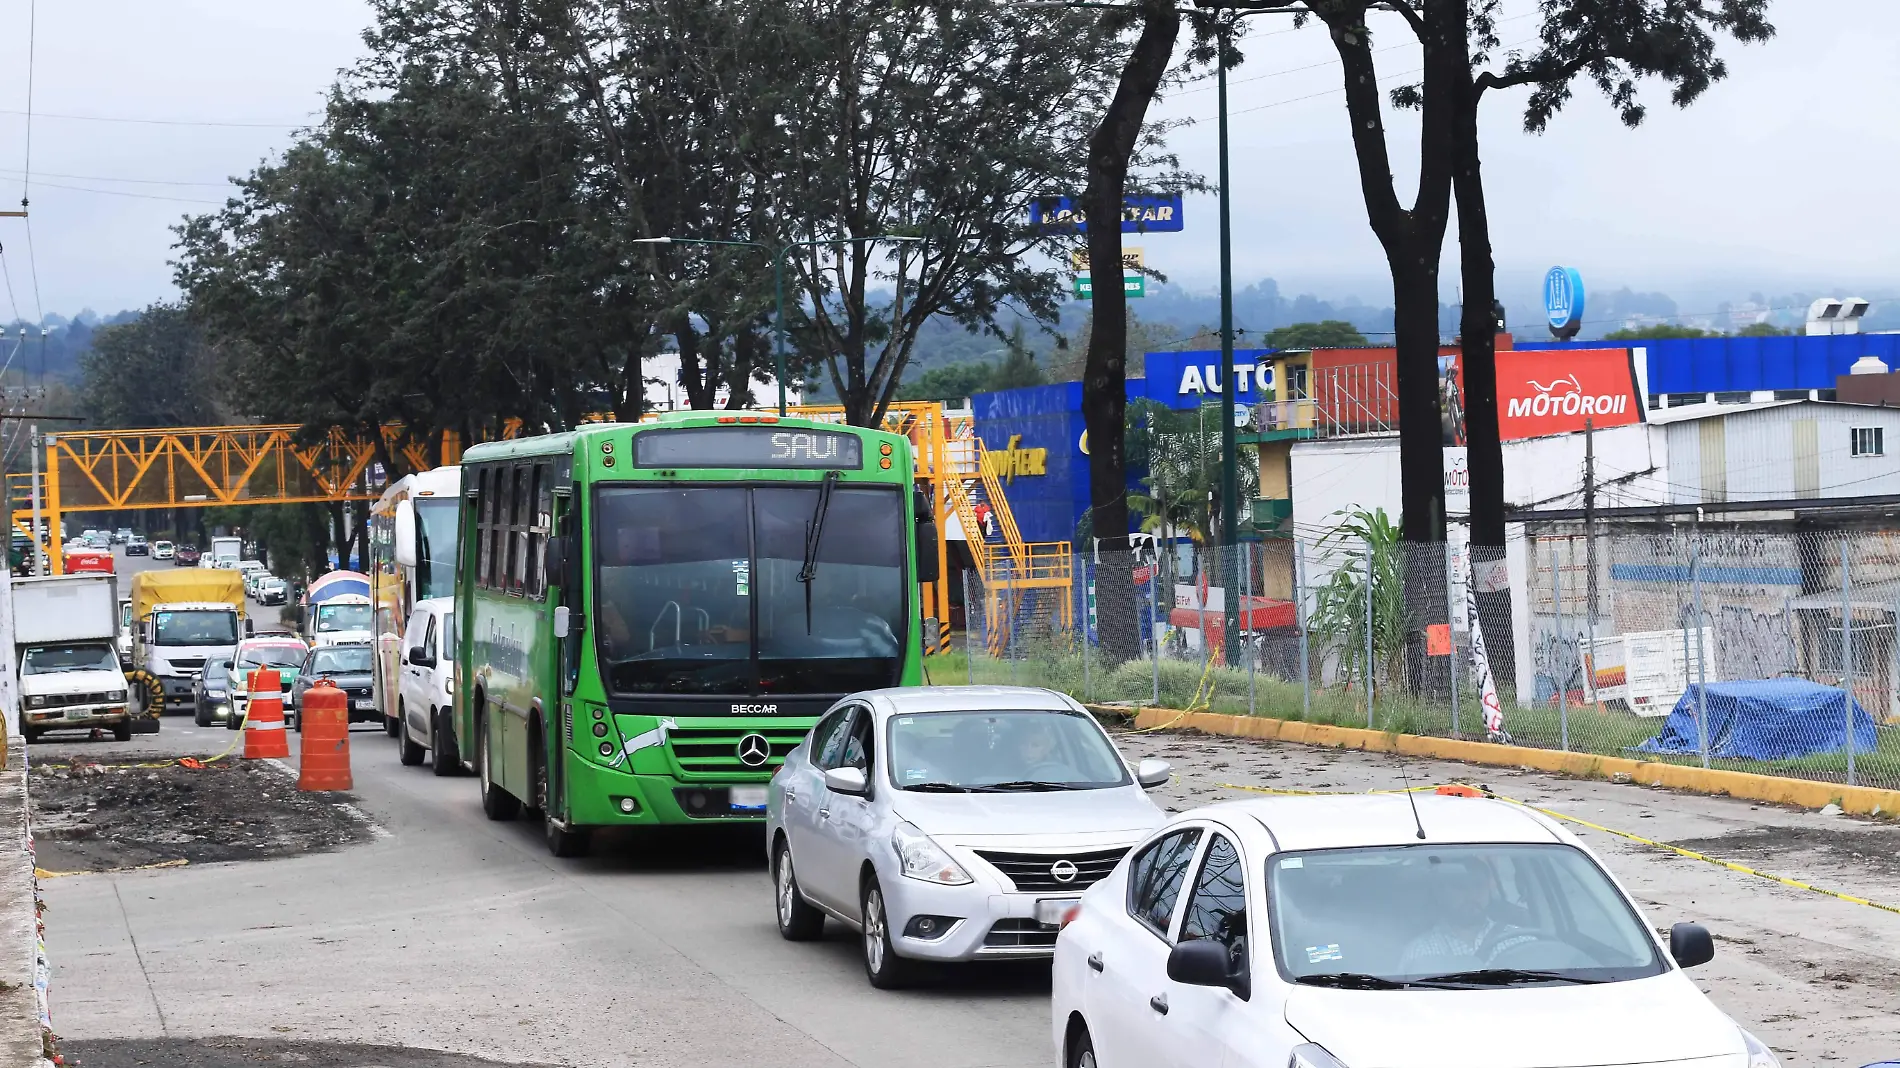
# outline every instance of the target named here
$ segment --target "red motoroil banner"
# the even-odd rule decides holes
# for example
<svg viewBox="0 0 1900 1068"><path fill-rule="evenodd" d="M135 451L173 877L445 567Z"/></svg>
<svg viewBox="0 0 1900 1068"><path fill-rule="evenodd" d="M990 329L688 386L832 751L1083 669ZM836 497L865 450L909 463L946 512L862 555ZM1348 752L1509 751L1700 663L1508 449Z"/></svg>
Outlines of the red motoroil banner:
<svg viewBox="0 0 1900 1068"><path fill-rule="evenodd" d="M1497 353L1500 437L1507 441L1582 431L1588 426L1598 429L1636 424L1644 421L1644 408L1632 350L1622 348L1594 350L1511 351Z"/></svg>

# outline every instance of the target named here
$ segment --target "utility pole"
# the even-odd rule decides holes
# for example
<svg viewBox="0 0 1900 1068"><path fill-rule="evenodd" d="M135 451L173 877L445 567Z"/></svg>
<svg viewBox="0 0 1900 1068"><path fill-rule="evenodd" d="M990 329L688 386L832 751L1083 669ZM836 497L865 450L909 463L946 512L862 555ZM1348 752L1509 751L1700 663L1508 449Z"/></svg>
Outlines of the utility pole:
<svg viewBox="0 0 1900 1068"><path fill-rule="evenodd" d="M1596 698L1595 651L1596 629L1598 618L1598 565L1595 520L1596 481L1594 466L1594 441L1593 420L1586 418L1585 428L1584 503L1584 514L1586 545L1586 625L1589 647L1587 656L1581 659L1586 675L1586 691L1595 704L1602 703Z"/></svg>
<svg viewBox="0 0 1900 1068"><path fill-rule="evenodd" d="M37 577L44 575L43 563L44 553L41 543L42 489L40 477L40 451L42 444L36 423L29 426L31 462L32 527L30 541L30 550L32 554L32 574Z"/></svg>

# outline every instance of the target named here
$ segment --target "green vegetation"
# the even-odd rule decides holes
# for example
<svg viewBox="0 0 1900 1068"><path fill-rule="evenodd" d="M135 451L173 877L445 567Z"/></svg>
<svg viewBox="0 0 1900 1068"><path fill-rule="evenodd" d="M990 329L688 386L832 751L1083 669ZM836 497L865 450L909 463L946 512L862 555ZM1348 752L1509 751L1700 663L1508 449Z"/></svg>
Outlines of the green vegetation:
<svg viewBox="0 0 1900 1068"><path fill-rule="evenodd" d="M1269 331L1264 337L1265 345L1278 349L1295 349L1366 346L1369 340L1351 323L1338 320L1324 320L1319 322L1292 324Z"/></svg>

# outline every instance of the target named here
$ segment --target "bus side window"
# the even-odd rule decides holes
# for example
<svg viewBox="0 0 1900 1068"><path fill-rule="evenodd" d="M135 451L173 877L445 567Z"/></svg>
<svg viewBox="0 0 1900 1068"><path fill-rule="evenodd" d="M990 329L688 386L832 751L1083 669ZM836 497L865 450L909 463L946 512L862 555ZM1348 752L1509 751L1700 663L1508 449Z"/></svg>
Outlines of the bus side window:
<svg viewBox="0 0 1900 1068"><path fill-rule="evenodd" d="M530 578L529 595L538 598L545 597L547 585L545 558L552 508L552 490L549 463L543 462L534 465L531 498L532 512L527 542L527 562Z"/></svg>
<svg viewBox="0 0 1900 1068"><path fill-rule="evenodd" d="M476 540L479 548L478 563L476 574L476 585L483 588L488 587L491 549L489 512L492 497L489 491L490 469L485 467L476 470L477 493L473 511L476 523Z"/></svg>
<svg viewBox="0 0 1900 1068"><path fill-rule="evenodd" d="M509 564L508 587L511 592L519 594L526 592L526 528L529 518L529 484L532 468L524 464L513 468L511 480L511 506L509 522Z"/></svg>
<svg viewBox="0 0 1900 1068"><path fill-rule="evenodd" d="M493 550L491 584L494 588L505 591L508 587L507 575L508 569L508 526L511 503L511 491L510 482L513 472L512 468L498 467L493 475L494 507L491 515Z"/></svg>

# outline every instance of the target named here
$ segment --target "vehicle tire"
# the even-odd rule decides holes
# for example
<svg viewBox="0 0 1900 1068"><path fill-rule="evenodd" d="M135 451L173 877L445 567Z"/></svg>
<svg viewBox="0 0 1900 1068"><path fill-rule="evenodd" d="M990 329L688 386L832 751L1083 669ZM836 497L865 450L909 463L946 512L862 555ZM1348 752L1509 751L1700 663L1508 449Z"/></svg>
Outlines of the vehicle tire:
<svg viewBox="0 0 1900 1068"><path fill-rule="evenodd" d="M419 766L423 761L426 752L424 748L411 739L403 710L399 705L397 721L399 726L399 761L404 766Z"/></svg>
<svg viewBox="0 0 1900 1068"><path fill-rule="evenodd" d="M549 814L550 810L549 788L550 776L545 754L545 745L538 730L532 757L535 769L534 807L539 813L544 824L544 835L551 854L559 858L570 858L584 856L589 852L592 832L586 829L561 827Z"/></svg>
<svg viewBox="0 0 1900 1068"><path fill-rule="evenodd" d="M41 737L41 732L35 729L23 727L21 732L24 740L27 744L33 744L38 742Z"/></svg>
<svg viewBox="0 0 1900 1068"><path fill-rule="evenodd" d="M439 777L449 777L459 774L461 770L459 751L455 743L451 718L447 708L432 712L432 727L430 750L430 763L433 773Z"/></svg>
<svg viewBox="0 0 1900 1068"><path fill-rule="evenodd" d="M485 718L478 717L476 723L476 762L482 806L486 817L493 821L506 821L516 819L520 813L520 803L515 797L497 786L493 781L490 771L490 759Z"/></svg>
<svg viewBox="0 0 1900 1068"><path fill-rule="evenodd" d="M539 721L532 723L528 759L528 767L530 778L528 798L522 805L523 815L531 819L539 819L545 815L548 786L548 780L544 736Z"/></svg>
<svg viewBox="0 0 1900 1068"><path fill-rule="evenodd" d="M207 728L213 726L213 721L207 710L201 706L195 711L194 721L197 726Z"/></svg>
<svg viewBox="0 0 1900 1068"><path fill-rule="evenodd" d="M1096 1058L1092 1043L1092 1038L1086 1026L1081 1026L1069 1045L1065 1058L1065 1068L1096 1068Z"/></svg>
<svg viewBox="0 0 1900 1068"><path fill-rule="evenodd" d="M915 963L895 953L889 932L889 926L883 894L875 875L866 879L861 895L862 936L861 941L867 978L873 987L884 990L898 989L908 985L914 976Z"/></svg>
<svg viewBox="0 0 1900 1068"><path fill-rule="evenodd" d="M401 717L390 717L384 714L383 719L384 730L390 738L399 738L403 736L403 729Z"/></svg>
<svg viewBox="0 0 1900 1068"><path fill-rule="evenodd" d="M130 742L132 735L132 726L130 722L126 721L115 725L113 729L113 735L115 740L123 742Z"/></svg>
<svg viewBox="0 0 1900 1068"><path fill-rule="evenodd" d="M798 886L794 865L788 845L780 843L774 854L773 869L777 923L780 936L789 941L811 941L822 936L825 914L805 900Z"/></svg>

